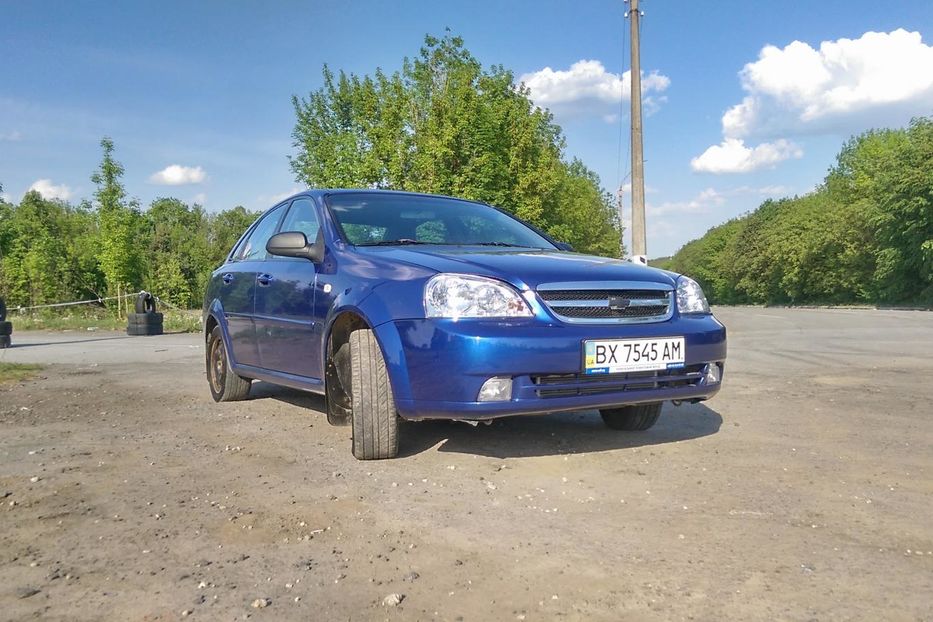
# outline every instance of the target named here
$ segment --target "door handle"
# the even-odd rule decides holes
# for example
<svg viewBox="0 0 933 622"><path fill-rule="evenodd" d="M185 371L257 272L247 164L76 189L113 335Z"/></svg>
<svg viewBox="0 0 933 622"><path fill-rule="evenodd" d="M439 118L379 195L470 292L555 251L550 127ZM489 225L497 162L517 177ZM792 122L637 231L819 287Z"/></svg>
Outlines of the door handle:
<svg viewBox="0 0 933 622"><path fill-rule="evenodd" d="M231 273L227 273L222 276L222 280L225 284L229 284L232 283L234 279L234 275Z"/></svg>
<svg viewBox="0 0 933 622"><path fill-rule="evenodd" d="M263 286L267 286L273 281L273 277L268 274L260 274L257 278L259 284Z"/></svg>

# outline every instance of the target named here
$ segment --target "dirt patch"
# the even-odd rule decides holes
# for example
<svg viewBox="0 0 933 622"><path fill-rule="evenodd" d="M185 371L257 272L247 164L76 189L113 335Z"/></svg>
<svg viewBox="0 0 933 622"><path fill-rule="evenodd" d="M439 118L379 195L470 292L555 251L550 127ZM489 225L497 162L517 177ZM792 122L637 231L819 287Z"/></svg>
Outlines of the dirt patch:
<svg viewBox="0 0 933 622"><path fill-rule="evenodd" d="M5 385L0 394L0 601L4 619L94 620L113 619L425 620L928 619L933 606L930 578L933 574L933 424L928 416L933 386L913 381L933 372L921 345L933 341L933 322L893 320L877 329L886 339L866 348L864 323L884 323L884 316L769 309L764 320L748 309L721 314L731 331L725 390L708 404L665 408L657 427L640 435L609 431L594 412L499 420L489 427L441 422L402 425L401 459L359 463L349 453L349 430L326 425L321 398L257 383L250 401L215 405L208 396L199 337L180 335L138 340L111 339L28 348L28 333L13 354L53 360L83 347L72 363L50 364L39 378ZM865 353L831 354L856 334ZM775 329L774 314L786 315L787 332ZM909 360L916 374L902 374Z"/></svg>

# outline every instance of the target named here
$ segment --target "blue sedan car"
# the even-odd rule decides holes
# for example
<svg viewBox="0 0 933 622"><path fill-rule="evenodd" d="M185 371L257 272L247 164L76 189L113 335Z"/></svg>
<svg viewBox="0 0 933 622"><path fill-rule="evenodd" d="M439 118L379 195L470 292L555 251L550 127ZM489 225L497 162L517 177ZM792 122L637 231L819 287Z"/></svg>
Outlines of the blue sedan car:
<svg viewBox="0 0 933 622"><path fill-rule="evenodd" d="M352 426L352 453L359 459L392 458L398 453L398 421L442 418L474 421L506 416L597 409L610 429L646 430L658 420L663 401L698 401L710 398L720 389L726 352L726 329L713 317L701 288L687 277L618 260L579 254L512 216L486 204L440 196L372 190L313 190L290 197L263 214L244 234L208 283L203 309L207 375L215 401L244 400L254 379L325 395L328 422Z"/></svg>

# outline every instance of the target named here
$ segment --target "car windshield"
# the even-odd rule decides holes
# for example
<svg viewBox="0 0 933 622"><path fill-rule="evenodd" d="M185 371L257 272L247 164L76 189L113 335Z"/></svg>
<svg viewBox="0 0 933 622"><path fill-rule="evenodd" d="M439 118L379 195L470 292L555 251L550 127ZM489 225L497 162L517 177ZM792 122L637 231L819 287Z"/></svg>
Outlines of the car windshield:
<svg viewBox="0 0 933 622"><path fill-rule="evenodd" d="M327 200L330 210L350 243L357 246L376 246L428 244L437 245L492 246L555 249L554 245L535 231L509 216L487 205L449 198L396 194L361 193L332 194Z"/></svg>

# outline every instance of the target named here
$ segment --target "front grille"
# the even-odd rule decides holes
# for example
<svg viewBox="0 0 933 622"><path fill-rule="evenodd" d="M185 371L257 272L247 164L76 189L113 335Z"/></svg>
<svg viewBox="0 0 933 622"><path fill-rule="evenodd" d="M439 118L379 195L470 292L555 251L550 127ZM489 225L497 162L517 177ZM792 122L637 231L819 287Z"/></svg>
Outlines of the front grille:
<svg viewBox="0 0 933 622"><path fill-rule="evenodd" d="M628 391L697 386L702 381L704 364L697 364L678 369L597 375L565 374L533 375L531 379L537 396L542 398L557 397L566 397Z"/></svg>
<svg viewBox="0 0 933 622"><path fill-rule="evenodd" d="M547 306L560 318L572 322L642 322L663 321L670 318L672 307L672 290L661 285L647 284L638 284L634 287L604 288L563 288L556 284L539 286L537 293Z"/></svg>

